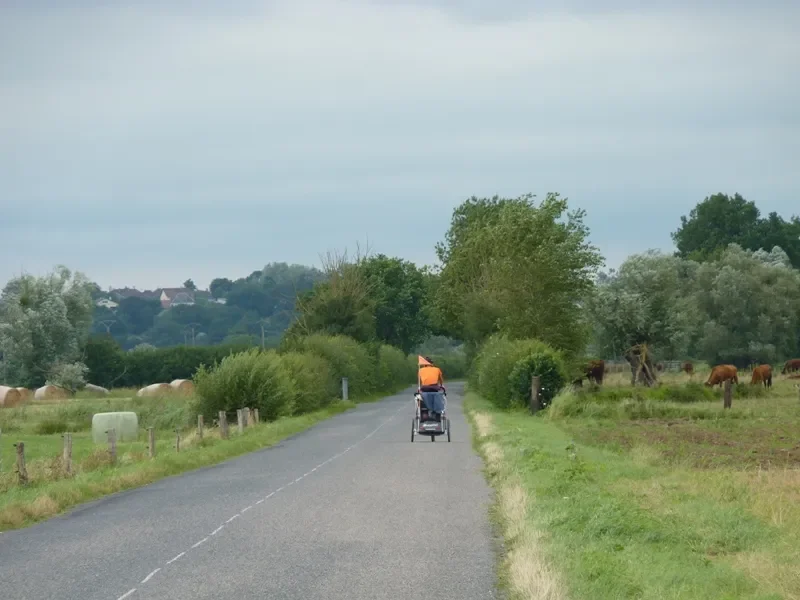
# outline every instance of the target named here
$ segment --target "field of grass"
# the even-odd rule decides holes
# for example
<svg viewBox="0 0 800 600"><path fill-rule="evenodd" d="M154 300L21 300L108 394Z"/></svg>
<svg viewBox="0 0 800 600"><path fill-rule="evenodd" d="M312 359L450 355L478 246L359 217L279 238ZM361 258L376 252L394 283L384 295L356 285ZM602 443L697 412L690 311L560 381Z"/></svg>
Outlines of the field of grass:
<svg viewBox="0 0 800 600"><path fill-rule="evenodd" d="M353 402L336 402L322 410L294 417L288 417L246 428L243 434L238 434L235 419L229 419L229 440L222 440L216 427L207 422L202 441L197 437L195 399L190 397L136 398L134 390L115 390L108 396L99 399L81 393L74 399L45 403L33 402L21 407L0 410L0 531L26 526L52 516L76 505L108 494L153 482L160 478L217 462L276 443L325 419L355 406ZM91 422L93 414L108 411L135 411L139 419L139 438L135 441L117 444L117 464L111 465L107 444L94 444L91 438ZM13 445L24 441L29 484L21 486L16 471L16 449ZM66 475L62 458L63 441L62 433L73 432L72 475ZM147 426L155 429L156 455L153 460L148 457ZM180 453L175 451L176 429L181 431Z"/></svg>
<svg viewBox="0 0 800 600"><path fill-rule="evenodd" d="M795 381L777 376L772 390L766 393L749 386L749 374L744 374L729 411L722 408L721 393L691 383L686 375L663 374L661 389L633 392L627 375L611 374L600 391L564 392L548 410L533 418L523 411L501 411L475 394L469 394L466 403L489 479L498 493L494 514L506 537L506 553L502 566L502 579L514 599L697 599L800 600L800 438L800 399ZM693 379L701 384L706 375L698 372Z"/></svg>

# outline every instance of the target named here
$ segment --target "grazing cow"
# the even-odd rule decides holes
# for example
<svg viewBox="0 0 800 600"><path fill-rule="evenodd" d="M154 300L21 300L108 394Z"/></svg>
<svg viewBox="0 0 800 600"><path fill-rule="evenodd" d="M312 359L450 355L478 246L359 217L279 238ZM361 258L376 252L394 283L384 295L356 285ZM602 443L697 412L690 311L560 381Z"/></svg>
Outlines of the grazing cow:
<svg viewBox="0 0 800 600"><path fill-rule="evenodd" d="M693 363L690 361L686 361L682 364L681 369L682 371L689 375L692 375L694 371L693 370Z"/></svg>
<svg viewBox="0 0 800 600"><path fill-rule="evenodd" d="M753 370L751 384L755 384L762 383L765 388L770 388L772 384L772 367L767 364L757 366Z"/></svg>
<svg viewBox="0 0 800 600"><path fill-rule="evenodd" d="M718 365L713 367L708 379L705 383L706 386L711 387L717 385L721 385L726 381L731 379L734 383L738 384L737 368L733 365Z"/></svg>
<svg viewBox="0 0 800 600"><path fill-rule="evenodd" d="M800 371L800 359L791 359L786 361L781 372L782 374L786 374L791 372Z"/></svg>
<svg viewBox="0 0 800 600"><path fill-rule="evenodd" d="M660 362L656 364L656 370L659 372L663 372L664 370L664 364L661 362Z"/></svg>

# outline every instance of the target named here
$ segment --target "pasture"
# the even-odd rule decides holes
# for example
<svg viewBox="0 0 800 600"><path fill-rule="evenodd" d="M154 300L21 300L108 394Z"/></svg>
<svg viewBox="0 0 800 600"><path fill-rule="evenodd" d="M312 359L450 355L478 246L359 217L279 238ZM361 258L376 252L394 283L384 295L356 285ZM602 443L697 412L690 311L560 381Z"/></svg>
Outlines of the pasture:
<svg viewBox="0 0 800 600"><path fill-rule="evenodd" d="M750 373L740 371L731 409L723 409L722 390L703 387L709 371L706 367L693 374L659 373L660 387L646 389L630 386L630 372L607 373L602 387L589 386L561 393L548 410L533 418L522 410L502 411L473 393L467 402L490 479L499 493L495 513L506 535L510 555L503 565L503 578L519 597L590 599L619 598L800 599L800 407L799 381L776 373L771 391L750 384Z"/></svg>
<svg viewBox="0 0 800 600"><path fill-rule="evenodd" d="M351 402L335 402L321 410L297 416L281 418L271 423L262 422L245 428L242 434L238 434L236 419L229 416L229 439L222 441L219 428L213 423L205 423L202 440L197 433L197 401L195 397L171 393L156 397L144 398L136 397L136 389L118 389L101 398L82 391L71 399L47 401L30 400L20 407L0 409L0 530L20 527L51 516L77 504L111 493L149 483L161 477L210 464L273 444L355 404ZM138 413L139 435L136 441L116 443L117 461L112 465L107 444L94 444L91 434L92 417L96 412L131 411ZM16 447L17 442L24 442L28 484L20 484L16 466ZM72 474L66 472L63 456L64 432L72 432ZM148 427L154 427L156 443L156 457L149 458ZM180 449L176 449L176 432L180 433Z"/></svg>

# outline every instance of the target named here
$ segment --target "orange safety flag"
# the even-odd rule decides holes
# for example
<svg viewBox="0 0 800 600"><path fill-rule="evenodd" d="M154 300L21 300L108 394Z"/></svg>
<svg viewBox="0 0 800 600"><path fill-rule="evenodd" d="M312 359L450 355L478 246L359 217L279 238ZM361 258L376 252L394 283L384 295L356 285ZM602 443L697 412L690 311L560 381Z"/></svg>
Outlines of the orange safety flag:
<svg viewBox="0 0 800 600"><path fill-rule="evenodd" d="M431 363L422 356L418 355L418 366L432 366Z"/></svg>

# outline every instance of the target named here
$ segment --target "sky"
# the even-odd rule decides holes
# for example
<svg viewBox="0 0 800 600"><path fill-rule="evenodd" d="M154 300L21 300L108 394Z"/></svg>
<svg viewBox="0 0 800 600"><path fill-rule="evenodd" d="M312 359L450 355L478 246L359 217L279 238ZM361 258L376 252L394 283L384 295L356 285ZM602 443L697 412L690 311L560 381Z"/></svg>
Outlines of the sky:
<svg viewBox="0 0 800 600"><path fill-rule="evenodd" d="M272 261L317 265L328 250L365 249L432 265L454 207L469 197L562 194L573 208L585 209L592 240L614 268L628 255L655 247L672 251L671 233L694 205L712 193L742 193L765 213L800 214L800 3L793 0L751 2L667 0L480 1L432 0L228 0L139 1L133 6L95 0L0 0L0 284L23 272L42 275L59 263L85 273L102 286L172 287L191 277L201 289L215 277L242 277Z"/></svg>

